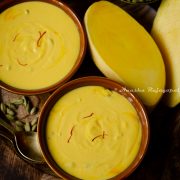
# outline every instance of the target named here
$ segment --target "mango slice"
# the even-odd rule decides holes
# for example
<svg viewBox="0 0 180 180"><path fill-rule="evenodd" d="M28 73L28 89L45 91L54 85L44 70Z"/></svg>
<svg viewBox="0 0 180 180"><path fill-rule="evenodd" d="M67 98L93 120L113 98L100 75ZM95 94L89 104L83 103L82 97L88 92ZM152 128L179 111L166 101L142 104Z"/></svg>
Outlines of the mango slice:
<svg viewBox="0 0 180 180"><path fill-rule="evenodd" d="M167 87L165 97L165 101L168 106L173 107L180 103L180 0L163 0L161 3L154 21L152 31L151 33L154 39L158 45L162 53L165 62L167 75Z"/></svg>
<svg viewBox="0 0 180 180"><path fill-rule="evenodd" d="M126 12L116 5L112 3L105 1L100 1L92 4L88 9L85 14L84 20L88 38L88 40L93 60L97 66L102 72L106 76L111 79L115 80L124 84L138 94L141 99L146 106L151 107L156 105L160 99L162 95L165 84L165 72L164 63L160 52L157 46L152 38L144 28Z"/></svg>

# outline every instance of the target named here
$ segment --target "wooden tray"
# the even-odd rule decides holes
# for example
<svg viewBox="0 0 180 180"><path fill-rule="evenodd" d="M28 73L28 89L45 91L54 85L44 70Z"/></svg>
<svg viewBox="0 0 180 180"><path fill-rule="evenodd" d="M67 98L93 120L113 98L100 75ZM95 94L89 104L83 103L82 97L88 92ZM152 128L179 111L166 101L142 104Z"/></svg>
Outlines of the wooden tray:
<svg viewBox="0 0 180 180"><path fill-rule="evenodd" d="M160 102L153 112L149 115L151 132L151 137L149 147L146 155L143 161L137 169L128 179L143 180L157 180L161 179L168 180L174 180L180 178L180 141L179 143L180 135L180 105L176 107L171 109L165 106ZM57 179L47 165L43 164L39 165L30 163L25 161L19 157L12 145L8 140L7 142L6 136L12 138L7 132L4 128L0 127L0 134L2 133L6 135L4 138L0 136L0 179L11 180L16 179L21 180L31 179L29 180L50 179ZM154 9L158 7L159 3L155 3L151 6L145 5L128 5L121 3L117 0L112 1L117 4L123 8L133 16L138 21L149 31L150 31L156 12ZM88 76L92 75L103 76L99 70L96 67L93 62L88 49L83 63L78 71L72 78L73 79L84 76ZM69 6L73 8L82 21L85 12L89 5L95 1L89 0L84 1L72 0L64 0ZM17 95L12 94L0 89L0 98L1 100L8 97L11 98ZM48 95L43 95L45 96L39 98L44 102L44 101Z"/></svg>

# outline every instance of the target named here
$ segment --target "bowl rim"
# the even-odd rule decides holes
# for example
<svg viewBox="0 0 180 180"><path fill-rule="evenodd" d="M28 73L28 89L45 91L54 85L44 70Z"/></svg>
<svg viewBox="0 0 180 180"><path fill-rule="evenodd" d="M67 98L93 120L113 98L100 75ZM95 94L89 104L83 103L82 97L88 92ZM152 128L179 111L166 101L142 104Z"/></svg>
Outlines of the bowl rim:
<svg viewBox="0 0 180 180"><path fill-rule="evenodd" d="M140 99L134 94L125 86L119 83L109 79L105 77L93 76L86 76L88 77L83 77L75 79L66 83L53 92L46 101L41 110L40 113L37 129L39 142L42 153L46 162L52 171L58 176L65 179L72 180L79 180L79 179L69 174L59 167L55 162L51 156L46 143L45 132L47 120L48 115L54 104L65 94L70 91L79 87L91 85L100 86L104 87L108 89L113 90L124 96L129 102L133 105L137 112L142 126L142 138L140 147L138 152L135 158L131 164L122 172L116 176L109 179L117 180L125 178L129 176L138 167L142 160L147 150L149 142L150 132L149 124L148 119L145 108L142 103Z"/></svg>
<svg viewBox="0 0 180 180"><path fill-rule="evenodd" d="M78 56L75 63L70 71L61 79L57 82L49 86L43 88L28 90L30 89L25 89L17 88L13 86L7 84L0 80L0 88L1 88L13 93L25 95L34 95L41 94L45 93L50 92L56 89L60 86L68 81L76 72L79 68L82 63L86 53L87 43L87 39L84 27L80 20L80 19L78 16L71 7L70 7L65 3L60 1L54 0L15 0L17 1L12 0L8 0L1 3L0 4L0 13L12 6L22 3L27 2L42 2L51 4L59 8L65 12L74 22L77 27L80 37L80 47Z"/></svg>

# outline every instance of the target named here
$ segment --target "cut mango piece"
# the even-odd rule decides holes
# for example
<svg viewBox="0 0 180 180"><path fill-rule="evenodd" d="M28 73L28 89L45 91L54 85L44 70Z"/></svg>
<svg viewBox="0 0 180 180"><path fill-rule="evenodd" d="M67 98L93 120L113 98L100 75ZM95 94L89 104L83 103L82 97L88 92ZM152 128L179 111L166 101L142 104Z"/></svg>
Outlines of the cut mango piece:
<svg viewBox="0 0 180 180"><path fill-rule="evenodd" d="M156 105L160 99L162 95L165 84L165 72L164 63L160 52L157 46L152 38L144 28L126 12L116 5L112 3L105 1L100 1L92 4L87 10L84 18L85 26L87 32L88 40L93 59L98 68L101 70L104 75L112 79L125 84L126 86L130 88L139 95L145 105L150 107Z"/></svg>
<svg viewBox="0 0 180 180"><path fill-rule="evenodd" d="M162 53L163 57L165 61L167 76L167 88L165 97L165 101L168 106L173 107L180 103L180 0L163 0L161 3L154 21L152 31L152 35L159 47Z"/></svg>

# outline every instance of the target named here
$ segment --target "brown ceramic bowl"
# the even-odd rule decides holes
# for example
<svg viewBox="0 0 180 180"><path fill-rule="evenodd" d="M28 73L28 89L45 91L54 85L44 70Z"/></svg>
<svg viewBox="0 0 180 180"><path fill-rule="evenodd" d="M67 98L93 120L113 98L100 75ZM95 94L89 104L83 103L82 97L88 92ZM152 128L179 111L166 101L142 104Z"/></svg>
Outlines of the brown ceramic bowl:
<svg viewBox="0 0 180 180"><path fill-rule="evenodd" d="M134 160L127 169L118 175L111 179L119 180L124 178L130 175L138 166L143 158L147 148L149 140L149 130L148 119L144 108L142 104L134 94L133 94L129 91L125 87L118 83L103 77L100 77L90 76L88 77L80 78L69 82L65 84L58 89L49 97L44 106L40 114L39 122L38 123L38 136L41 149L46 162L55 174L60 177L65 179L72 180L77 180L78 178L72 176L59 167L53 159L48 149L47 143L46 140L46 125L48 116L52 108L57 101L65 94L74 89L81 87L90 85L101 86L110 90L113 90L117 92L123 96L128 99L129 102L133 105L136 110L140 120L142 127L142 138L139 150Z"/></svg>
<svg viewBox="0 0 180 180"><path fill-rule="evenodd" d="M80 37L80 48L78 56L75 63L69 72L62 78L56 83L44 88L28 90L26 89L20 89L7 84L0 80L0 87L14 93L21 94L29 95L30 94L39 94L49 92L56 89L57 88L64 83L69 80L78 69L81 64L85 54L86 48L86 35L84 29L81 24L81 23L76 15L68 6L63 3L56 0L37 0L44 2L49 3L59 8L65 12L74 22L77 27ZM17 1L12 0L8 0L1 3L0 4L0 13L7 9L8 8L17 4L30 1L37 1L35 0L15 0ZM47 12L43 11L45 12L43 13L49 13ZM58 24L58 20L56 20L57 22ZM3 66L2 64L1 67Z"/></svg>

